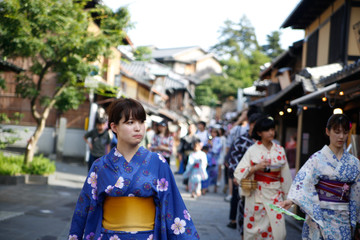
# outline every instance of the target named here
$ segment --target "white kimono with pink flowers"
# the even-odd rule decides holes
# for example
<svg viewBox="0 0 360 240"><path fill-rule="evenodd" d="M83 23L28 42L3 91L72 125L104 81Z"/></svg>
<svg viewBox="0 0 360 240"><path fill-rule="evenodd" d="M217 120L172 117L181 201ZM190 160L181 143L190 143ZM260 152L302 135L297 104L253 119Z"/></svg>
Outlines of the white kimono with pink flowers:
<svg viewBox="0 0 360 240"><path fill-rule="evenodd" d="M292 182L292 179L285 153L284 147L274 143L269 151L260 141L258 141L248 149L235 170L234 175L238 182L242 179L247 177L251 166L257 164L266 158L266 159L271 158L271 163L270 168L272 172L279 171L279 181L273 181L269 182L263 181L258 181L256 190L250 191L241 190L241 195L245 196L244 223L244 239L271 239L280 240L285 239L286 233L284 215L271 209L268 204L276 204L286 199L286 197ZM254 179L254 174L249 177L249 179Z"/></svg>

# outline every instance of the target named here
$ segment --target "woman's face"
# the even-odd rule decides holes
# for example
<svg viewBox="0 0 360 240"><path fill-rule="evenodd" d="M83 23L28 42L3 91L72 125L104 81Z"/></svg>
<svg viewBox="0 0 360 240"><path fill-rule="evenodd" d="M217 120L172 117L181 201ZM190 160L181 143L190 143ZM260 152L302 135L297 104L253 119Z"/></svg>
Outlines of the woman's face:
<svg viewBox="0 0 360 240"><path fill-rule="evenodd" d="M160 133L165 133L166 132L166 128L168 127L161 125L160 126L159 124L158 129Z"/></svg>
<svg viewBox="0 0 360 240"><path fill-rule="evenodd" d="M348 134L349 132L345 130L342 126L337 127L339 128L331 128L329 131L326 127L326 134L329 136L330 144L331 145L336 148L342 148L348 137Z"/></svg>
<svg viewBox="0 0 360 240"><path fill-rule="evenodd" d="M216 130L212 130L211 132L211 136L214 138L218 136L216 135L218 135Z"/></svg>
<svg viewBox="0 0 360 240"><path fill-rule="evenodd" d="M145 132L145 124L144 122L140 120L135 120L131 116L127 122L124 122L124 117L122 117L118 124L113 123L112 121L111 126L112 131L116 133L117 134L118 144L136 145L139 144L142 140L144 136Z"/></svg>
<svg viewBox="0 0 360 240"><path fill-rule="evenodd" d="M258 132L256 133L261 137L261 141L264 142L268 142L273 140L275 135L275 130L274 128L270 128L269 130Z"/></svg>

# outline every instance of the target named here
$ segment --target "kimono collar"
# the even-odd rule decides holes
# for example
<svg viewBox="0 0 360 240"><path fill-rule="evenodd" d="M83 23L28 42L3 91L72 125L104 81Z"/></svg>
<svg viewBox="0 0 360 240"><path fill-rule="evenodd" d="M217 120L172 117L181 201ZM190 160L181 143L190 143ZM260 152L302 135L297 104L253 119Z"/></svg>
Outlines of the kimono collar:
<svg viewBox="0 0 360 240"><path fill-rule="evenodd" d="M114 147L111 152L111 154L113 154L115 156L119 158L123 157L123 156L118 150L116 147ZM137 151L134 155L134 156L139 155L139 154L145 152L143 151L147 151L147 149L146 149L142 146L140 146Z"/></svg>
<svg viewBox="0 0 360 240"><path fill-rule="evenodd" d="M276 146L276 142L275 144L272 140L272 145L270 149L267 149L263 143L261 142L263 141L257 140L256 144L259 146L260 146L266 150L267 151L272 151Z"/></svg>
<svg viewBox="0 0 360 240"><path fill-rule="evenodd" d="M341 159L337 159L336 155L333 152L328 145L324 145L324 146L321 151L322 152L326 155L328 159L333 159L339 161L343 159L346 159L349 153L348 153L346 149L343 150L343 153Z"/></svg>

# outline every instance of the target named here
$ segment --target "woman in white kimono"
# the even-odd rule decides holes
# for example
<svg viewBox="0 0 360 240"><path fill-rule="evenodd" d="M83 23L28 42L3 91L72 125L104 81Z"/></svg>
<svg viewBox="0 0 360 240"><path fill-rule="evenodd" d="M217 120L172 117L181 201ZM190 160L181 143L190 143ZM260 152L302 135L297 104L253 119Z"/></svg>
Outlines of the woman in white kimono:
<svg viewBox="0 0 360 240"><path fill-rule="evenodd" d="M267 239L284 240L286 235L285 222L284 215L271 209L268 204L276 204L284 200L290 187L292 180L284 149L283 147L273 142L275 131L275 123L271 117L265 117L256 121L251 137L257 140L246 152L236 168L234 173L235 179L240 183L242 179L251 179L257 181L257 188L251 191L241 188L241 195L245 195L244 224L244 239Z"/></svg>
<svg viewBox="0 0 360 240"><path fill-rule="evenodd" d="M353 233L356 223L360 221L360 164L358 159L347 152L344 148L344 144L346 143L351 124L347 116L343 114L335 114L330 117L327 123L326 132L330 140L330 144L325 146L319 151L313 154L302 167L297 174L291 187L287 200L278 205L288 210L294 202L298 206L306 213L306 219L303 226L302 239L330 239L343 240L353 239Z"/></svg>

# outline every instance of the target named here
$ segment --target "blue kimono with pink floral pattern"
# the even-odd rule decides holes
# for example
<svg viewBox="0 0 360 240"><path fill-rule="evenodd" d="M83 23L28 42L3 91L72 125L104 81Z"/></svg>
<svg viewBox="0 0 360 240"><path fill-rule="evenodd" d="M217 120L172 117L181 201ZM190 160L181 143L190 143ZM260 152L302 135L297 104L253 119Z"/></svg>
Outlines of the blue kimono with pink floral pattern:
<svg viewBox="0 0 360 240"><path fill-rule="evenodd" d="M90 239L103 240L107 239L114 240L145 240L188 239L199 239L198 234L177 187L174 177L171 170L164 157L159 154L151 152L141 146L130 162L127 162L123 156L114 148L106 155L95 161L90 170L81 192L74 212L69 235L69 240ZM102 228L103 202L106 196L119 197L123 196L150 197L154 198L156 209L155 223L154 230L148 231L131 232L113 231Z"/></svg>

